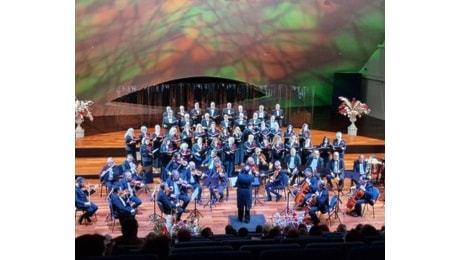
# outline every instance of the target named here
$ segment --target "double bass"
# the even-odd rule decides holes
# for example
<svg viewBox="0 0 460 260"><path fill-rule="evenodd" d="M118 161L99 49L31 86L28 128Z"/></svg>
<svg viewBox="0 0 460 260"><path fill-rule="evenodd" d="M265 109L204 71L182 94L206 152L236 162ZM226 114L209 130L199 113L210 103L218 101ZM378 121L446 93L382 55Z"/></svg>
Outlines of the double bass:
<svg viewBox="0 0 460 260"><path fill-rule="evenodd" d="M357 200L361 199L364 195L365 194L364 190L360 189L356 190L358 191L355 190L354 194L352 194L349 198L348 202L347 203L347 208L351 210L352 209L355 207Z"/></svg>

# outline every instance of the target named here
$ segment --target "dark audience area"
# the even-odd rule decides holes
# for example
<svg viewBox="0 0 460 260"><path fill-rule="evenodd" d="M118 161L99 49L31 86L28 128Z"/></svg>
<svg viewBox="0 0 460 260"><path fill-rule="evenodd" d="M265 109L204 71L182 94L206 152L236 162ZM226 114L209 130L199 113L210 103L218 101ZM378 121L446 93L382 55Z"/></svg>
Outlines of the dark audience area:
<svg viewBox="0 0 460 260"><path fill-rule="evenodd" d="M145 237L136 237L137 231L129 229L138 228L131 221L127 223L122 223L122 226L127 226L125 233L118 237L113 238L108 235L93 234L80 236L75 239L75 253L76 259L94 260L99 259L144 259L157 260L194 259L214 259L263 260L299 256L325 259L350 260L371 259L376 260L385 259L385 235L384 226L378 229L369 224L360 224L348 230L346 226L342 224L335 231L330 231L327 225L304 226L306 225L281 227L268 225L258 226L255 232L250 232L243 228L236 230L230 225L225 226L225 234L213 234L211 229L203 226L201 234L192 234L191 230L183 229L171 234L160 234L152 232Z"/></svg>

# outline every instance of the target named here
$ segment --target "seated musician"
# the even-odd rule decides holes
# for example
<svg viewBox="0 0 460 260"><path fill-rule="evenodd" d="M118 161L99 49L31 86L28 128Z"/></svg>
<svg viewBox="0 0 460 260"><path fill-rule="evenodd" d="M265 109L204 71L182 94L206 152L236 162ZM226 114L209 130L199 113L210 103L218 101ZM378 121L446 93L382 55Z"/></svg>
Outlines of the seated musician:
<svg viewBox="0 0 460 260"><path fill-rule="evenodd" d="M258 167L259 171L265 171L265 175L266 174L269 169L269 162L263 152L262 154L262 150L260 147L256 147L255 149L255 153L251 156L256 166Z"/></svg>
<svg viewBox="0 0 460 260"><path fill-rule="evenodd" d="M354 160L353 165L353 171L360 174L358 175L361 177L363 177L368 174L369 169L368 167L369 165L367 160L365 160L365 156L364 154L360 154L357 160ZM357 178L358 179L351 178L351 186L360 184L358 183L359 179Z"/></svg>
<svg viewBox="0 0 460 260"><path fill-rule="evenodd" d="M75 194L75 206L76 208L85 210L85 213L80 216L78 222L80 224L82 224L83 219L85 219L89 222L91 222L90 216L91 217L98 210L98 206L94 203L89 200L88 197L89 196L95 192L96 187L92 188L84 184L85 180L85 178L81 177L77 177L76 181Z"/></svg>
<svg viewBox="0 0 460 260"><path fill-rule="evenodd" d="M269 181L265 184L265 188L267 196L265 200L266 201L272 201L271 193L272 194L276 195L276 201L277 202L281 199L282 195L275 190L284 188L287 183L287 178L286 172L281 166L281 162L279 161L275 161L274 166L275 167L273 175Z"/></svg>
<svg viewBox="0 0 460 260"><path fill-rule="evenodd" d="M172 213L177 212L176 218L174 219L180 219L181 215L183 212L182 208L178 207L181 205L179 203L175 203L171 198L171 189L168 183L164 182L160 184L160 191L158 192L158 196L157 201L161 203L164 211L166 222L166 226L170 231L172 224Z"/></svg>
<svg viewBox="0 0 460 260"><path fill-rule="evenodd" d="M311 157L308 158L306 164L307 169L308 167L312 169L312 170L315 174L317 173L317 169L324 168L324 162L322 158L321 159L319 150L315 149L314 149Z"/></svg>
<svg viewBox="0 0 460 260"><path fill-rule="evenodd" d="M317 215L316 214L317 211L321 211L321 213L326 213L328 209L329 205L329 197L328 190L326 189L324 181L320 180L319 180L317 185L318 189L310 198L306 203L309 210L309 212L310 218L313 223L314 224L318 224L320 221Z"/></svg>
<svg viewBox="0 0 460 260"><path fill-rule="evenodd" d="M209 189L211 196L211 202L213 203L218 202L216 201L222 202L224 198L224 191L227 186L227 175L224 170L223 166L222 166L220 161L218 161L215 165L215 169L211 171L211 173L209 177ZM218 198L216 193L218 193L219 197Z"/></svg>
<svg viewBox="0 0 460 260"><path fill-rule="evenodd" d="M211 150L208 157L203 161L201 167L207 167L208 169L205 173L209 176L211 176L213 170L215 170L216 164L218 162L220 162L220 157L219 159L217 150L213 149L215 150Z"/></svg>
<svg viewBox="0 0 460 260"><path fill-rule="evenodd" d="M354 190L355 190L355 194L352 194L351 197L353 197L356 193L356 192L360 190L364 191L364 192L363 196L357 199L355 205L353 209L349 214L354 217L360 217L362 214L362 204L365 203L369 203L370 205L374 205L375 201L373 199L373 184L369 181L369 177L365 176L361 177L360 178L359 183Z"/></svg>
<svg viewBox="0 0 460 260"><path fill-rule="evenodd" d="M122 173L117 172L118 167L117 167L113 158L109 157L107 160L107 164L103 167L99 175L100 180L108 189L110 191L112 190L113 184L117 179L117 175Z"/></svg>
<svg viewBox="0 0 460 260"><path fill-rule="evenodd" d="M340 158L339 153L337 151L333 153L333 158L329 162L328 167L330 171L330 174L326 175L328 186L329 184L331 188L332 187L332 183L331 179L334 178L338 179L338 189L339 193L342 189L344 180L344 175L345 165L344 160Z"/></svg>
<svg viewBox="0 0 460 260"><path fill-rule="evenodd" d="M137 172L137 163L135 160L133 155L132 154L128 154L125 161L122 163L122 167L123 173L127 171L130 171L131 173L136 174Z"/></svg>
<svg viewBox="0 0 460 260"><path fill-rule="evenodd" d="M196 165L192 160L188 165L187 169L185 170L183 179L187 181L190 184L194 191L197 190L197 195L196 199L198 204L202 206L201 194L202 196L202 187L200 183L200 180L205 178L208 176L207 175L203 173L196 168Z"/></svg>
<svg viewBox="0 0 460 260"><path fill-rule="evenodd" d="M301 165L301 159L299 155L298 156L297 151L295 148L291 148L288 155L286 156L284 161L286 162L288 168L287 170L287 174L292 177L291 178L290 185L292 186L299 175L299 171L297 167Z"/></svg>
<svg viewBox="0 0 460 260"><path fill-rule="evenodd" d="M165 170L167 173L168 177L172 175L173 171L175 170L179 172L179 174L182 174L185 170L188 164L189 163L185 160L183 158L179 152L175 152L169 163L166 165Z"/></svg>
<svg viewBox="0 0 460 260"><path fill-rule="evenodd" d="M123 189L119 187L115 187L112 194L110 198L112 205L113 209L117 215L120 221L121 222L122 222L128 218L134 218L136 214L136 209L134 209L128 202L127 203L125 198L127 194L127 192L123 190Z"/></svg>
<svg viewBox="0 0 460 260"><path fill-rule="evenodd" d="M299 207L304 207L306 203L310 198L318 189L318 183L319 179L317 175L313 174L313 172L311 168L306 168L304 172L304 174L305 178L301 181L293 184L292 186L296 188L293 192L297 201L299 202ZM298 195L299 193L300 192L305 192L302 194ZM299 198L298 200L298 196L302 196Z"/></svg>
<svg viewBox="0 0 460 260"><path fill-rule="evenodd" d="M186 180L181 179L178 171L177 170L173 170L172 175L167 179L166 183L168 184L172 191L171 197L174 202L176 205L182 201L182 205L181 205L177 207L182 209L177 212L181 211L184 212L190 201L190 199L188 195L188 189L192 187L191 186ZM180 216L178 213L177 220L180 220Z"/></svg>
<svg viewBox="0 0 460 260"><path fill-rule="evenodd" d="M128 203L131 204L132 208L136 209L138 206L142 204L142 200L136 196L136 188L142 186L140 185L144 185L141 181L137 180L133 180L133 174L129 171L125 171L124 174L124 178L120 180L121 185L121 189L125 191L126 193Z"/></svg>

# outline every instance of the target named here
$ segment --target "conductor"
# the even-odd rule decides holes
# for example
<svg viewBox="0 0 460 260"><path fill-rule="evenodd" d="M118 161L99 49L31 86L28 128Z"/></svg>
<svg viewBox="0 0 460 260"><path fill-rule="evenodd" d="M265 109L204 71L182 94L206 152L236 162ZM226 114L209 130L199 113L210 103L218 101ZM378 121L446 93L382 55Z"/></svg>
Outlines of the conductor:
<svg viewBox="0 0 460 260"><path fill-rule="evenodd" d="M250 211L252 203L252 184L254 181L254 176L250 173L250 169L249 165L245 165L240 171L237 178L235 185L237 188L237 197L238 219L241 222L243 222L243 216L245 224L250 222Z"/></svg>

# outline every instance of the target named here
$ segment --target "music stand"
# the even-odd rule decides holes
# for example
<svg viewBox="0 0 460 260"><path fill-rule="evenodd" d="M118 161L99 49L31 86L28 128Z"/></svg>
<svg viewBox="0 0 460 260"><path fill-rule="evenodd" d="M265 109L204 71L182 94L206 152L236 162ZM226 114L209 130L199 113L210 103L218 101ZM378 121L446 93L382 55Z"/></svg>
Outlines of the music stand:
<svg viewBox="0 0 460 260"><path fill-rule="evenodd" d="M198 190L196 187L196 192L194 191L191 196L191 199L194 200L194 209L192 210L187 218L188 219L192 217L193 216L198 220L199 220L199 216L204 217L201 213L197 208L196 206L197 204L197 200Z"/></svg>
<svg viewBox="0 0 460 260"><path fill-rule="evenodd" d="M154 210L153 214L150 215L150 219L149 223L152 224L156 221L161 220L162 220L163 217L162 216L157 214L156 211L156 203L157 205L156 196L156 186L154 190L151 195L149 200L154 202Z"/></svg>
<svg viewBox="0 0 460 260"><path fill-rule="evenodd" d="M289 214L293 211L291 211L289 206L290 204L290 196L292 193L288 188L287 198L286 203L287 201L286 207L284 208L279 212L280 214L285 213L285 215Z"/></svg>
<svg viewBox="0 0 460 260"><path fill-rule="evenodd" d="M212 210L213 204L215 207L215 202L212 201L212 194L210 189L209 193L210 192L208 201L203 205L203 208L206 208L206 206L209 206L212 212ZM203 178L203 186L207 187L209 190L209 186L211 185L211 179L210 181L211 176L207 176L204 180ZM203 172L203 173L208 170L208 167L206 166L199 168L199 171Z"/></svg>
<svg viewBox="0 0 460 260"><path fill-rule="evenodd" d="M334 195L337 196L337 202L335 206L334 207L332 214L334 217L334 219L338 218L340 223L341 223L340 217L339 216L339 212L342 213L343 216L345 216L345 213L340 209L339 204L342 204L342 202L340 198L340 196L333 191Z"/></svg>
<svg viewBox="0 0 460 260"><path fill-rule="evenodd" d="M255 177L254 180L254 182L252 182L252 185L254 192L253 198L254 204L255 207L257 203L258 203L263 206L264 204L259 200L257 196L259 191L260 185L261 184L260 181L259 177Z"/></svg>

